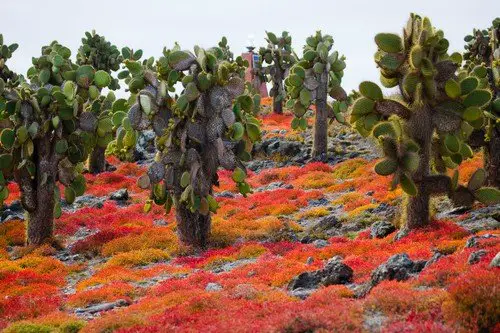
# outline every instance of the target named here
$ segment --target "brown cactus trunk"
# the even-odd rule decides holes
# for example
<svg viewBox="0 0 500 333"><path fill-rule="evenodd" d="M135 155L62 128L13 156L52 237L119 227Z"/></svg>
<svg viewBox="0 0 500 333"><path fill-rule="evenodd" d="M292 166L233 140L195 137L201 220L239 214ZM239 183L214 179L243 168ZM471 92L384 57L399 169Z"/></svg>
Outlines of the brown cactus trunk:
<svg viewBox="0 0 500 333"><path fill-rule="evenodd" d="M282 99L278 100L277 101L276 97L273 97L273 112L277 114L282 114L283 112L283 106Z"/></svg>
<svg viewBox="0 0 500 333"><path fill-rule="evenodd" d="M279 66L279 58L275 55L274 61L276 73L274 73L273 80L274 91L273 102L273 112L277 114L283 114L283 97L281 96L284 90L283 87L284 74L284 70ZM278 101L277 96L279 99Z"/></svg>
<svg viewBox="0 0 500 333"><path fill-rule="evenodd" d="M430 159L431 147L433 128L430 108L425 107L416 110L407 124L407 130L410 136L420 147L419 154L420 160L419 167L411 177L417 188L417 195L413 196L408 196L407 204L405 208L406 213L404 217L406 220L405 228L409 230L426 226L430 223L430 208L429 210L430 196L429 189L425 181L428 177L430 172Z"/></svg>
<svg viewBox="0 0 500 333"><path fill-rule="evenodd" d="M486 143L484 151L484 163L485 169L487 173L487 185L495 187L500 188L500 130L495 127L492 132L490 141Z"/></svg>
<svg viewBox="0 0 500 333"><path fill-rule="evenodd" d="M90 173L94 174L98 174L103 172L106 171L105 149L99 146L96 146L93 150L89 159L89 169Z"/></svg>
<svg viewBox="0 0 500 333"><path fill-rule="evenodd" d="M177 232L181 241L186 244L202 249L206 247L210 229L211 221L210 214L205 216L196 212L192 213L185 205L181 204L176 207Z"/></svg>
<svg viewBox="0 0 500 333"><path fill-rule="evenodd" d="M52 151L49 139L40 139L35 142L35 150L34 155L39 158L35 161L36 167L36 179L32 182L33 186L29 189L25 187L24 191L34 191L33 195L29 195L33 209L29 209L27 215L27 244L32 245L39 245L52 241L54 228L53 222L54 214L54 195L56 176L56 159Z"/></svg>
<svg viewBox="0 0 500 333"><path fill-rule="evenodd" d="M316 112L314 132L314 136L312 156L315 158L322 157L326 159L327 155L328 120L327 99L327 83L328 85L327 76L328 74L325 72L318 77L320 84L317 89L316 102Z"/></svg>

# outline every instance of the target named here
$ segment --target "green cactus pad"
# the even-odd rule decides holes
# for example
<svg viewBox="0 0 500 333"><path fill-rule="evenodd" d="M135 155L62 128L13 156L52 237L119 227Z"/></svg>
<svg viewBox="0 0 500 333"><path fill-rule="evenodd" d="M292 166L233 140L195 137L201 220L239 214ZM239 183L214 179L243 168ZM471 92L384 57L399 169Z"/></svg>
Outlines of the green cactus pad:
<svg viewBox="0 0 500 333"><path fill-rule="evenodd" d="M483 203L487 205L491 205L496 204L500 202L500 190L496 188L492 187L483 187L474 192L474 197L475 195L476 199Z"/></svg>
<svg viewBox="0 0 500 333"><path fill-rule="evenodd" d="M15 140L16 136L14 131L13 130L9 128L4 128L6 129L3 129L0 136L0 140L3 148L7 150L9 150L13 147Z"/></svg>
<svg viewBox="0 0 500 333"><path fill-rule="evenodd" d="M352 108L352 115L365 115L370 113L373 112L375 106L375 102L374 101L370 99L365 97L361 97L356 100Z"/></svg>
<svg viewBox="0 0 500 333"><path fill-rule="evenodd" d="M467 187L470 191L474 191L478 190L481 186L483 186L486 180L487 175L484 169L477 169L471 176L467 185Z"/></svg>
<svg viewBox="0 0 500 333"><path fill-rule="evenodd" d="M446 147L450 152L455 153L459 152L460 148L460 142L456 136L454 135L448 134L445 136L444 143Z"/></svg>
<svg viewBox="0 0 500 333"><path fill-rule="evenodd" d="M468 107L472 106L476 106L480 107L485 105L486 104L490 101L492 96L490 91L486 90L475 90L466 96L463 102L464 106Z"/></svg>
<svg viewBox="0 0 500 333"><path fill-rule="evenodd" d="M65 187L64 194L65 201L69 204L71 204L75 201L76 195L75 191L70 187Z"/></svg>
<svg viewBox="0 0 500 333"><path fill-rule="evenodd" d="M385 176L392 174L397 170L398 166L398 164L396 160L388 158L381 161L376 164L374 169L376 173L380 175Z"/></svg>
<svg viewBox="0 0 500 333"><path fill-rule="evenodd" d="M400 177L400 181L401 187L405 193L411 196L413 196L417 195L417 189L414 183L410 177L409 177L404 173L402 173Z"/></svg>
<svg viewBox="0 0 500 333"><path fill-rule="evenodd" d="M375 138L379 138L382 135L388 135L392 137L396 137L396 133L394 128L391 122L385 121L387 122L382 122L378 124L373 128L373 132L372 133Z"/></svg>
<svg viewBox="0 0 500 333"><path fill-rule="evenodd" d="M460 82L461 91L461 95L466 95L476 89L479 83L478 79L474 77L471 76L464 79Z"/></svg>
<svg viewBox="0 0 500 333"><path fill-rule="evenodd" d="M420 159L418 154L410 151L405 154L402 159L403 168L407 171L411 173L415 172L418 169L419 165Z"/></svg>
<svg viewBox="0 0 500 333"><path fill-rule="evenodd" d="M100 70L96 72L94 76L94 81L99 88L103 88L108 86L111 82L111 76L106 72L102 70Z"/></svg>
<svg viewBox="0 0 500 333"><path fill-rule="evenodd" d="M232 178L235 182L240 183L244 181L246 177L246 175L242 168L237 167L234 171L232 175Z"/></svg>
<svg viewBox="0 0 500 333"><path fill-rule="evenodd" d="M94 75L95 71L93 67L89 65L84 65L77 68L75 75L76 73L76 83L81 87L85 88L89 88L94 78Z"/></svg>
<svg viewBox="0 0 500 333"><path fill-rule="evenodd" d="M375 41L378 47L382 50L389 53L396 53L402 51L403 47L402 40L399 35L388 33L380 33L375 36Z"/></svg>
<svg viewBox="0 0 500 333"><path fill-rule="evenodd" d="M445 91L448 97L453 98L453 99L458 98L461 94L461 89L460 84L456 81L452 79L450 79L446 82L445 87Z"/></svg>
<svg viewBox="0 0 500 333"><path fill-rule="evenodd" d="M413 46L410 52L409 59L410 64L414 69L420 68L422 61L423 55L423 51L421 46L417 44Z"/></svg>
<svg viewBox="0 0 500 333"><path fill-rule="evenodd" d="M379 86L375 83L368 81L363 81L359 86L359 91L363 96L375 101L383 100L383 96L382 91Z"/></svg>
<svg viewBox="0 0 500 333"><path fill-rule="evenodd" d="M464 119L469 122L473 122L482 117L483 112L479 107L475 106L469 106L463 113L463 119Z"/></svg>

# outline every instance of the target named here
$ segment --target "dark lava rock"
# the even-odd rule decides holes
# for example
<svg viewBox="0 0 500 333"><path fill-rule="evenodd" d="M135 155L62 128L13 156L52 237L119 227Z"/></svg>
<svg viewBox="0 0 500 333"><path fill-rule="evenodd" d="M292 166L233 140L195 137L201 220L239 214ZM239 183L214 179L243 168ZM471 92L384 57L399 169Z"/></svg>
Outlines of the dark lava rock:
<svg viewBox="0 0 500 333"><path fill-rule="evenodd" d="M496 236L492 234L483 234L485 235L477 236L473 236L468 239L465 246L467 248L476 247L481 239L495 238Z"/></svg>
<svg viewBox="0 0 500 333"><path fill-rule="evenodd" d="M468 259L468 263L471 265L473 265L479 262L483 256L484 257L487 253L488 252L482 249L471 253Z"/></svg>
<svg viewBox="0 0 500 333"><path fill-rule="evenodd" d="M395 280L400 281L407 280L412 275L419 272L423 269L425 264L420 263L416 263L410 259L406 253L397 254L390 257L387 262L380 265L372 272L371 277L372 284L376 285L384 280Z"/></svg>
<svg viewBox="0 0 500 333"><path fill-rule="evenodd" d="M425 263L424 268L426 268L428 267L442 258L446 256L445 255L439 252L435 252L431 258Z"/></svg>
<svg viewBox="0 0 500 333"><path fill-rule="evenodd" d="M387 221L379 221L374 223L371 227L371 233L370 231L371 238L383 238L395 231L395 228L393 224Z"/></svg>
<svg viewBox="0 0 500 333"><path fill-rule="evenodd" d="M302 143L295 141L289 141L279 137L273 137L255 145L253 150L256 152L262 152L269 156L271 155L278 154L282 156L287 156L292 157L297 155L301 150L304 145Z"/></svg>
<svg viewBox="0 0 500 333"><path fill-rule="evenodd" d="M134 161L148 161L153 160L156 150L154 143L155 137L155 133L151 130L140 131L137 141L134 152Z"/></svg>
<svg viewBox="0 0 500 333"><path fill-rule="evenodd" d="M123 299L119 299L119 300L112 302L99 304L95 305L85 308L79 308L74 311L78 314L86 314L84 313L93 314L111 310L117 307L121 307L131 305L128 301Z"/></svg>
<svg viewBox="0 0 500 333"><path fill-rule="evenodd" d="M15 219L23 220L24 218L24 212L21 204L19 200L15 200L9 205L4 205L1 214L0 218L0 222L4 222Z"/></svg>
<svg viewBox="0 0 500 333"><path fill-rule="evenodd" d="M494 230L500 228L500 204L492 205L475 210L471 211L466 219L457 222L457 224L469 231L475 233L484 230Z"/></svg>
<svg viewBox="0 0 500 333"><path fill-rule="evenodd" d="M294 278L288 285L288 290L295 290L301 288L308 290L318 288L320 285L327 286L335 284L344 284L349 283L352 279L353 271L350 267L343 263L341 257L334 257L328 261L324 268L315 271L302 273Z"/></svg>
<svg viewBox="0 0 500 333"><path fill-rule="evenodd" d="M233 192L225 190L225 191L219 193L215 193L214 197L230 198L234 198L235 196L235 194Z"/></svg>
<svg viewBox="0 0 500 333"><path fill-rule="evenodd" d="M255 192L272 191L278 189L293 189L293 185L284 183L285 182L280 181L278 182L272 182L266 185L257 188L253 191Z"/></svg>
<svg viewBox="0 0 500 333"><path fill-rule="evenodd" d="M110 200L119 201L125 201L129 199L129 194L127 189L125 188L124 188L111 193L111 195L109 197Z"/></svg>
<svg viewBox="0 0 500 333"><path fill-rule="evenodd" d="M320 239L338 234L342 225L341 223L333 213L329 215L321 218L311 223L301 235L300 240L303 243L310 243L317 239Z"/></svg>

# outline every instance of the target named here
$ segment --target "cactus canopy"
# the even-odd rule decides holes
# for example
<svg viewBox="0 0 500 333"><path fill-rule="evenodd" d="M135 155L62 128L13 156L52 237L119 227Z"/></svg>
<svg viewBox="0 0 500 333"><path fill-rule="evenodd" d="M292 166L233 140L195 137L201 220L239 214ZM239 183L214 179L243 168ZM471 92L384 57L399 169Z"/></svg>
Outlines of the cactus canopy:
<svg viewBox="0 0 500 333"><path fill-rule="evenodd" d="M222 47L206 49L195 47L194 53L181 49L177 44L174 48L163 50L163 56L155 63L140 63L126 59L125 64L130 74L128 83L131 92L135 94L135 102L122 122L127 123L135 130L153 129L156 135L157 155L147 174L139 178L139 186L143 188L151 188L151 200L146 203L144 210L148 211L153 203L164 206L167 212L175 205L181 240L204 247L210 222L210 212L216 212L217 204L212 194L212 186L218 184L217 170L219 166L233 171L233 179L237 184L239 190L244 196L252 191L245 180L246 174L242 161L249 161L252 144L260 139L259 121L252 116L253 100L248 94L248 90L243 79L246 62L239 56L232 62ZM172 97L176 83L181 83L183 90L176 98Z"/></svg>
<svg viewBox="0 0 500 333"><path fill-rule="evenodd" d="M364 136L373 135L380 142L385 158L375 166L375 171L382 175L393 175L392 187L399 185L410 196L406 208L406 217L407 227L411 228L427 224L429 220L429 199L431 195L448 194L458 205L471 205L475 199L488 203L500 201L500 192L493 188L482 188L485 179L475 175L467 187L457 183L458 174L451 178L446 175L446 169L454 169L465 159L472 157L473 152L467 141L474 130L483 126L485 111L492 97L491 91L480 83L482 79L475 75L457 76L456 72L463 59L458 53L447 54L449 44L442 31L434 28L429 19L412 14L401 36L389 33L376 34L375 41L379 49L375 55L375 61L380 69L381 81L385 87L399 87L401 95L390 98L385 98L380 87L374 82L362 82L358 88L362 96L355 101L351 108L350 122Z"/></svg>

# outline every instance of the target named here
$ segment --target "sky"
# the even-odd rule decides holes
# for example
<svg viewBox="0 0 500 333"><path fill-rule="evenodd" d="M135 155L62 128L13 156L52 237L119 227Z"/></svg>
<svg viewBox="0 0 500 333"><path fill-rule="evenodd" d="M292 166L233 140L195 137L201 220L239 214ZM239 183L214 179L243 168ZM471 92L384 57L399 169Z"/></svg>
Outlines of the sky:
<svg viewBox="0 0 500 333"><path fill-rule="evenodd" d="M372 57L375 51L374 36L379 32L401 33L411 11L430 18L434 26L443 30L450 43L450 52L463 50L463 37L475 27L486 28L496 16L500 16L500 0L415 0L411 1L310 0L256 0L243 2L238 0L143 0L139 1L119 0L49 0L41 2L37 0L1 0L2 16L0 30L7 44L16 42L20 47L9 61L9 67L19 73L25 74L31 63L31 58L40 54L41 47L55 40L71 49L74 57L85 31L95 30L120 48L124 46L143 50L145 57L160 57L164 46L171 47L177 40L183 48L192 50L194 45L209 47L216 45L222 36L226 36L232 51L237 55L245 51L249 41L249 35L253 35L255 47L264 46L265 30L281 33L284 29L292 35L292 46L300 56L305 39L319 30L334 37L334 48L346 56L347 66L342 84L346 91L357 88L360 81L367 80L378 82L379 74Z"/></svg>

